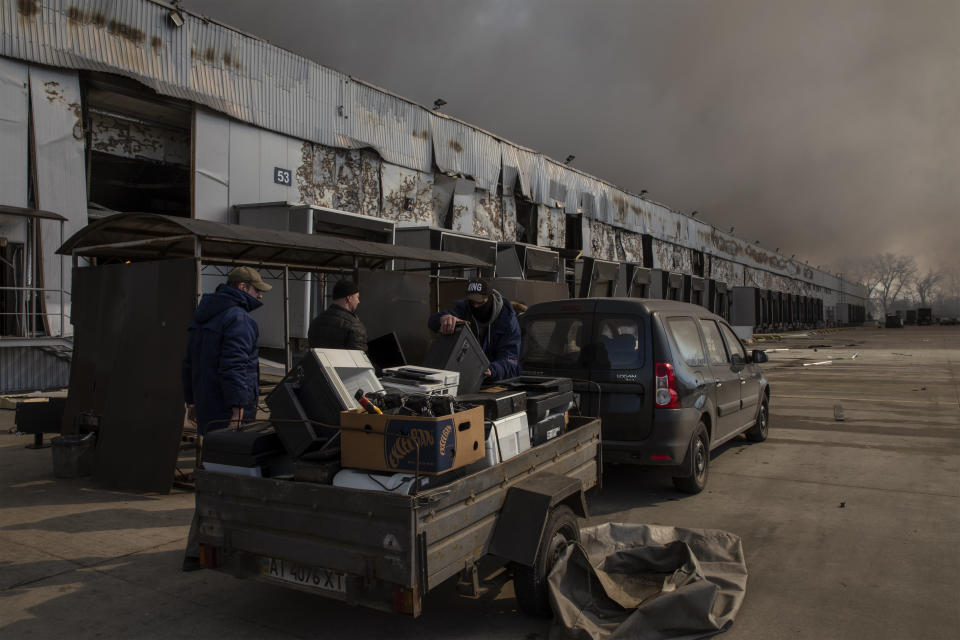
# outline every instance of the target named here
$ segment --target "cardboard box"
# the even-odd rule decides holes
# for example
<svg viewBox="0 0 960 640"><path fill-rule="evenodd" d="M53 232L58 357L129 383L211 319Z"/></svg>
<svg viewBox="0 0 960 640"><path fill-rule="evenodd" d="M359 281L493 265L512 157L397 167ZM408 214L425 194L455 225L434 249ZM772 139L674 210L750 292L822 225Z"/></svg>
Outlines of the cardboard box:
<svg viewBox="0 0 960 640"><path fill-rule="evenodd" d="M341 467L392 472L417 470L417 452L419 444L419 473L426 475L437 475L465 466L485 457L484 419L482 406L441 417L419 417L371 414L361 410L349 410L341 413Z"/></svg>

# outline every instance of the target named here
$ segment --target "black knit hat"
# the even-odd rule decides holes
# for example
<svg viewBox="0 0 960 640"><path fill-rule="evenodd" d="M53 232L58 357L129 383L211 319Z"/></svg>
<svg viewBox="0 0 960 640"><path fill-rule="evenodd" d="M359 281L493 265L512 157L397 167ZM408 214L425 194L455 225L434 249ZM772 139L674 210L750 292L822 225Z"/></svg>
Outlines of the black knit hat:
<svg viewBox="0 0 960 640"><path fill-rule="evenodd" d="M356 284L351 279L341 279L333 286L332 299L336 299L345 298L358 292L359 290Z"/></svg>

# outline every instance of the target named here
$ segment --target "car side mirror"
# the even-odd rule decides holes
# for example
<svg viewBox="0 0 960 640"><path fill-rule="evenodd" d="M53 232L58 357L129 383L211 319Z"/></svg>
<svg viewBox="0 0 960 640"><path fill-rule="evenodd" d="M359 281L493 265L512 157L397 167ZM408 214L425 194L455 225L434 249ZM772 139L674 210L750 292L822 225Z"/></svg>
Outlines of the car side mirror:
<svg viewBox="0 0 960 640"><path fill-rule="evenodd" d="M765 351L761 350L753 350L751 356L752 362L757 364L764 363L768 362L768 356Z"/></svg>
<svg viewBox="0 0 960 640"><path fill-rule="evenodd" d="M731 369L737 373L745 368L746 364L744 357L739 354L732 354L731 359Z"/></svg>

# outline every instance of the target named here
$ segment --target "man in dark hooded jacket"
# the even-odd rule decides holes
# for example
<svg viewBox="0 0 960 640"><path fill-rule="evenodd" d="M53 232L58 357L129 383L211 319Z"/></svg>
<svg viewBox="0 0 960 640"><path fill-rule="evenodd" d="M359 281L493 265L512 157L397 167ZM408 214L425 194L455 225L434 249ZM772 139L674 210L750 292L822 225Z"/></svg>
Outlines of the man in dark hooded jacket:
<svg viewBox="0 0 960 640"><path fill-rule="evenodd" d="M195 311L189 330L190 334L188 352L182 367L183 390L188 409L188 418L197 424L199 436L215 430L237 425L242 420L254 420L259 396L259 384L258 325L248 313L262 306L262 292L271 290L272 286L265 283L255 269L248 267L237 267L230 272L226 283L219 285L214 293L204 295Z"/></svg>
<svg viewBox="0 0 960 640"><path fill-rule="evenodd" d="M452 309L436 313L428 319L428 328L443 334L451 334L459 323L467 325L475 335L491 364L485 374L490 382L514 377L520 374L519 358L521 335L516 314L510 302L499 292L491 288L488 282L482 279L473 279L468 282L466 299L456 300Z"/></svg>

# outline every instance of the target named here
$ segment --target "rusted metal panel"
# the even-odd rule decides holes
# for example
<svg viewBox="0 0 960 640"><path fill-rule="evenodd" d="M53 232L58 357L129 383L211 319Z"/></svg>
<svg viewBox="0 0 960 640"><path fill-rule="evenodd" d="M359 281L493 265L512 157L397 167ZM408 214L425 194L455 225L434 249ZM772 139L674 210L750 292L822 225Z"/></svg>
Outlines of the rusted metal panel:
<svg viewBox="0 0 960 640"><path fill-rule="evenodd" d="M557 247L561 248L565 246L565 228L566 224L565 215L563 209L549 207L542 205L538 205L537 224L538 224L537 237L537 245L545 247Z"/></svg>
<svg viewBox="0 0 960 640"><path fill-rule="evenodd" d="M499 178L501 162L501 145L498 139L485 132L448 117L431 112L429 116L433 145L434 159L438 168L444 172L466 176L473 178L479 188L489 191L496 191L496 186Z"/></svg>
<svg viewBox="0 0 960 640"><path fill-rule="evenodd" d="M408 222L422 224L432 224L434 217L433 192L433 174L420 172L384 162L381 165L381 185L383 196L381 217L398 222Z"/></svg>
<svg viewBox="0 0 960 640"><path fill-rule="evenodd" d="M351 79L346 86L352 97L349 116L346 120L346 131L356 142L374 149L388 162L425 172L432 171L432 150L429 115L422 107L355 79Z"/></svg>
<svg viewBox="0 0 960 640"><path fill-rule="evenodd" d="M0 155L4 160L4 167L0 175L0 204L22 207L26 207L28 203L28 137L29 115L29 78L27 65L5 58L0 58L0 142ZM1 234L9 238L8 231L16 233L13 229L0 223ZM14 226L22 233L22 221L14 220Z"/></svg>
<svg viewBox="0 0 960 640"><path fill-rule="evenodd" d="M190 133L161 127L121 115L90 110L91 150L117 156L135 159L145 159L186 166L190 165Z"/></svg>
<svg viewBox="0 0 960 640"><path fill-rule="evenodd" d="M87 223L87 209L85 155L85 138L82 121L81 97L78 74L74 72L32 67L29 72L36 174L35 178L37 207L65 216L62 238L60 223L41 219L42 268L47 330L52 335L72 335L72 326L69 321L71 280L69 259L56 256L55 252L65 237L69 237Z"/></svg>

